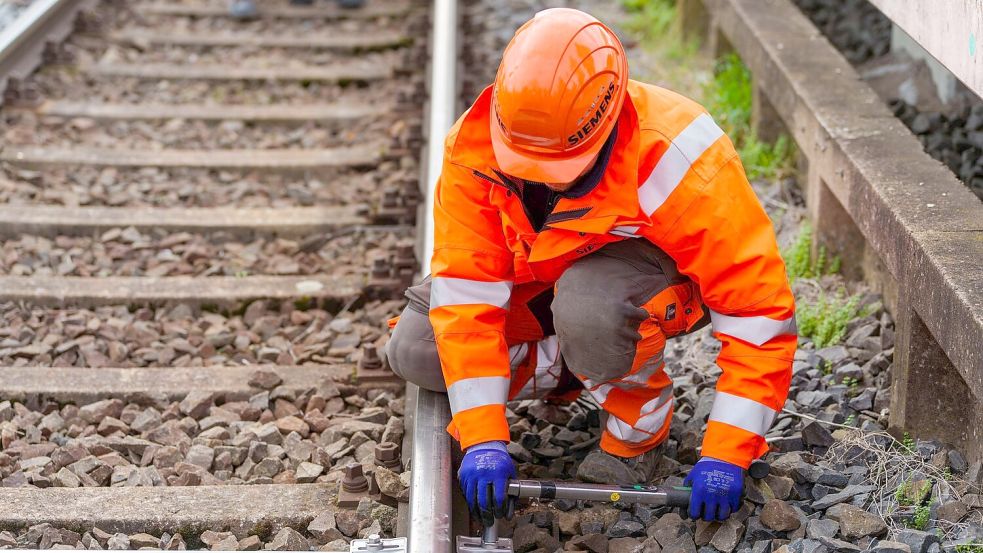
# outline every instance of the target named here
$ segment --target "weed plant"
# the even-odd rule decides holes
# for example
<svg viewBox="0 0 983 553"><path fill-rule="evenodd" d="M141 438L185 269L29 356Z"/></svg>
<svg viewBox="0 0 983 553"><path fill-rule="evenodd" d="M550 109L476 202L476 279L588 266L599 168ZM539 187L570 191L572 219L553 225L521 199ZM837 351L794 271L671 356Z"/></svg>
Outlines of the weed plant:
<svg viewBox="0 0 983 553"><path fill-rule="evenodd" d="M788 138L784 136L779 137L773 145L758 139L751 126L752 86L750 72L736 54L729 54L718 60L713 78L708 84L704 93L707 109L735 144L749 179L767 178L771 179L783 176L791 170L792 146Z"/></svg>
<svg viewBox="0 0 983 553"><path fill-rule="evenodd" d="M817 348L834 345L842 341L845 336L847 324L855 317L864 315L858 307L860 298L856 295L848 297L842 291L832 296L821 294L815 301L797 300L797 318L799 334L811 339ZM791 282L805 278L816 278L837 273L840 267L839 257L829 257L824 247L820 247L816 256L812 256L813 246L813 232L809 223L803 223L799 233L794 242L782 251L788 277Z"/></svg>
<svg viewBox="0 0 983 553"><path fill-rule="evenodd" d="M791 283L800 278L815 278L838 273L841 265L839 256L828 257L824 246L820 246L816 256L812 256L813 242L813 232L811 226L808 222L803 222L800 231L795 240L791 245L782 251L782 255L785 261L787 273Z"/></svg>
<svg viewBox="0 0 983 553"><path fill-rule="evenodd" d="M684 39L677 23L677 10L675 0L623 0L622 5L631 16L625 23L625 29L633 35L648 44L657 44L665 61L676 62L685 62L692 58L699 48L698 41Z"/></svg>
<svg viewBox="0 0 983 553"><path fill-rule="evenodd" d="M802 302L797 307L797 318L799 334L812 340L816 348L821 348L840 343L845 336L847 324L854 318L864 315L858 307L860 297L855 295L847 297L842 291L830 297L823 292L815 302Z"/></svg>
<svg viewBox="0 0 983 553"><path fill-rule="evenodd" d="M968 521L958 522L931 519L931 505L944 497L948 501L959 501L963 494L974 488L970 483L953 476L914 453L915 441L908 435L900 442L886 432L871 432L855 429L847 432L827 451L826 460L832 463L853 464L859 460L868 470L859 484L873 486L872 497L862 507L876 514L887 524L890 534L895 535L905 527L924 529L932 527L941 540L954 540L960 535L965 535L972 523ZM964 544L966 553L983 553L977 549L981 544ZM924 481L915 494L913 480Z"/></svg>
<svg viewBox="0 0 983 553"><path fill-rule="evenodd" d="M927 529L929 525L931 513L930 507L927 505L921 505L915 509L915 513L912 520L912 526L914 529L923 531Z"/></svg>

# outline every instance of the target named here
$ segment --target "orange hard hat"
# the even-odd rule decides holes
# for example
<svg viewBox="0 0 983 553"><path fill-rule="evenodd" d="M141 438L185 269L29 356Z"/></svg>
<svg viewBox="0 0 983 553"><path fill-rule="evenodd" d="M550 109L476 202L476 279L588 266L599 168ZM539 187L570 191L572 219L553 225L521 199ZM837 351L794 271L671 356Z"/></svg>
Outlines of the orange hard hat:
<svg viewBox="0 0 983 553"><path fill-rule="evenodd" d="M505 50L495 81L492 100L491 139L497 162L505 173L531 181L567 184L580 175L596 156L614 127L624 101L628 76L627 59L622 45L613 32L589 14L574 9L556 8L542 11L518 30Z"/></svg>

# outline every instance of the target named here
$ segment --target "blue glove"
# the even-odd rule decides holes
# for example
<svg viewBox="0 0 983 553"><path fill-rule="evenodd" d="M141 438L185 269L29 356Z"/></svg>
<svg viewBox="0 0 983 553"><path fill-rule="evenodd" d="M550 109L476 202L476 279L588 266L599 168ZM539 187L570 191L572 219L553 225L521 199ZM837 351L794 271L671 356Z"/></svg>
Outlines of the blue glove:
<svg viewBox="0 0 983 553"><path fill-rule="evenodd" d="M718 520L723 521L740 508L743 489L743 469L736 465L723 461L703 456L695 465L684 480L684 484L692 488L689 510L689 516L693 519L701 518L706 521Z"/></svg>
<svg viewBox="0 0 983 553"><path fill-rule="evenodd" d="M512 460L503 442L494 441L473 445L467 449L458 472L460 483L470 509L486 523L493 523L495 518L502 518L506 516L508 479L516 477L516 471Z"/></svg>

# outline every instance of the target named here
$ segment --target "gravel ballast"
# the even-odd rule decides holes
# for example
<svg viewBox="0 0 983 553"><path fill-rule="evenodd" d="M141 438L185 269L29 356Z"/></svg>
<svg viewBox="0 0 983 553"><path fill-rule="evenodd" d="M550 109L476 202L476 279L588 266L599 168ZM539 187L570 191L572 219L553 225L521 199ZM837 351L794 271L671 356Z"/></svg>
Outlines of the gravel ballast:
<svg viewBox="0 0 983 553"><path fill-rule="evenodd" d="M913 440L901 445L884 432L889 399L888 376L892 361L893 322L882 312L851 322L845 345L816 349L804 339L794 362L792 386L786 408L769 433L771 474L762 480L747 479L744 507L724 523L691 521L670 510L637 505L564 501L525 506L508 526L518 552L560 544L586 551L749 551L814 552L881 551L932 551L931 544L977 543L983 534L983 508L978 489L969 483L980 478L980 464L968 465L960 452L930 440ZM522 478L604 480L601 465L581 465L601 436L596 413L576 404L564 407L526 401L510 403L511 452ZM669 441L655 481L682 486L682 479L696 461L719 370L712 363L720 344L707 331L668 342L665 364L675 383L676 409ZM915 522L921 511L931 514L925 523ZM908 550L890 542L907 543Z"/></svg>
<svg viewBox="0 0 983 553"><path fill-rule="evenodd" d="M14 205L43 204L74 206L140 207L291 207L322 205L374 205L379 197L379 177L377 173L340 168L294 175L247 171L213 171L201 169L86 167L53 168L42 172L6 167L0 168L0 200ZM416 163L386 162L379 163L377 170L387 172L386 181L396 181L400 175L408 176L416 174Z"/></svg>
<svg viewBox="0 0 983 553"><path fill-rule="evenodd" d="M367 275L366 260L396 249L401 240L411 239L410 235L403 233L363 231L342 231L313 234L302 240L274 239L261 239L245 242L223 233L207 235L188 233L140 232L131 227L110 229L96 238L59 236L54 238L26 235L4 241L0 249L0 274L19 276L147 276L156 277L186 275L205 276L291 275Z"/></svg>
<svg viewBox="0 0 983 553"><path fill-rule="evenodd" d="M44 144L48 146L69 147L83 146L109 148L125 144L128 149L297 149L340 148L371 140L388 142L404 124L381 117L331 124L304 123L299 125L251 124L239 121L226 121L219 123L174 119L158 123L146 121L119 121L101 124L91 119L81 117L69 119L54 117L38 117L29 111L7 113L3 140L9 144Z"/></svg>
<svg viewBox="0 0 983 553"><path fill-rule="evenodd" d="M134 308L113 306L90 309L58 309L24 306L9 302L0 305L0 363L10 366L101 367L180 367L210 365L272 363L283 365L298 365L349 361L362 344L375 344L385 328L378 323L396 315L401 301L371 301L350 313L335 316L321 309L300 310L291 302L276 306L263 301L252 302L240 315L198 311L186 305Z"/></svg>

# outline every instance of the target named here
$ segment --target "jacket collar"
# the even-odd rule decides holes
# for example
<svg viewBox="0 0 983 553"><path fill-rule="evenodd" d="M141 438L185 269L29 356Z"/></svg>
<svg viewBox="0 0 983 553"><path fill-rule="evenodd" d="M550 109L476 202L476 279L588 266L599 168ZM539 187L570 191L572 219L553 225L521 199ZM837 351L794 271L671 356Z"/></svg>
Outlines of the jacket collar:
<svg viewBox="0 0 983 553"><path fill-rule="evenodd" d="M581 232L602 234L607 232L616 224L629 224L637 221L639 216L638 187L638 169L639 136L636 113L630 97L626 97L616 128L616 134L602 166L599 159L597 174L588 173L571 190L578 189L575 194L563 194L546 223L547 228L573 230ZM586 210L580 217L570 217L568 213Z"/></svg>
<svg viewBox="0 0 983 553"><path fill-rule="evenodd" d="M597 187L600 183L606 171L613 148L617 140L618 132L617 123L600 151L594 165L569 188L563 191L557 191L556 194L562 198L576 199L584 196L588 194Z"/></svg>

